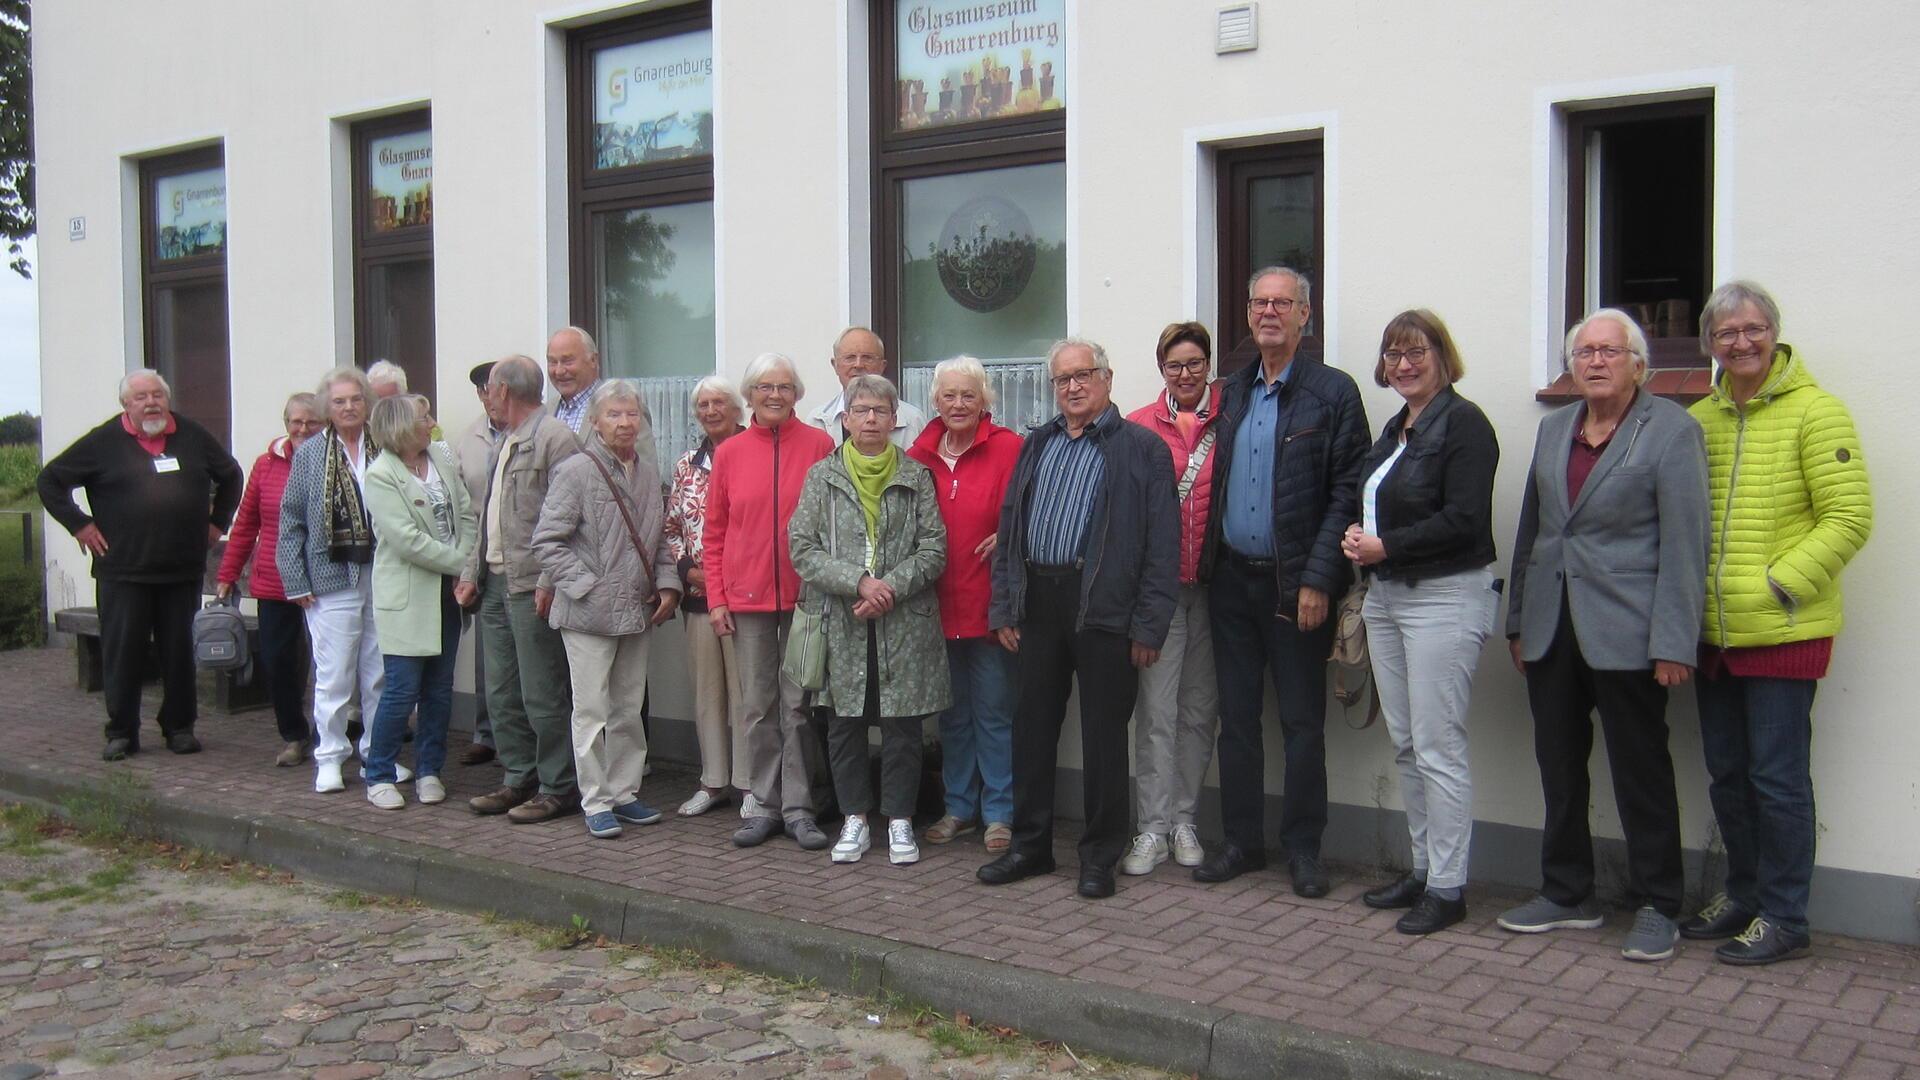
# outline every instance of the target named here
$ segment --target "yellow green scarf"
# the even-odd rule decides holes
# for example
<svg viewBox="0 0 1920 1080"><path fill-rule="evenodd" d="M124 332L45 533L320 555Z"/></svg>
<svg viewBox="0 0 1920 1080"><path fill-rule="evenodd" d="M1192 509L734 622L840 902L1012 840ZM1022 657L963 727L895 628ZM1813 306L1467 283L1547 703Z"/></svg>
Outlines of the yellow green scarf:
<svg viewBox="0 0 1920 1080"><path fill-rule="evenodd" d="M900 452L897 446L889 442L881 454L871 457L861 454L850 437L842 445L843 461L858 495L865 521L870 550L876 549L878 542L877 533L882 493L899 468Z"/></svg>

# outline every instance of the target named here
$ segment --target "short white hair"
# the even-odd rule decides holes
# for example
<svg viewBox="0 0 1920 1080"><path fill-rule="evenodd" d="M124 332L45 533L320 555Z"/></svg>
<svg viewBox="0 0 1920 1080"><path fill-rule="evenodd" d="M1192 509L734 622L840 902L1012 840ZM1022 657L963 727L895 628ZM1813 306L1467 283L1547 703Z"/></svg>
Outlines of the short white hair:
<svg viewBox="0 0 1920 1080"><path fill-rule="evenodd" d="M1563 351L1563 366L1570 372L1574 344L1578 337L1590 324L1603 321L1612 322L1621 327L1626 335L1628 348L1637 361L1636 372L1636 382L1644 384L1650 375L1648 342L1643 330L1627 312L1616 308L1600 308L1589 314L1573 326L1566 335Z"/></svg>
<svg viewBox="0 0 1920 1080"><path fill-rule="evenodd" d="M1045 361L1050 375L1057 357L1069 349L1078 348L1087 350L1090 354L1097 370L1110 371L1110 363L1106 352L1102 346L1091 340L1074 336L1070 336L1056 341L1049 350Z"/></svg>
<svg viewBox="0 0 1920 1080"><path fill-rule="evenodd" d="M742 377L742 384L749 389L760 381L775 368L784 367L791 376L795 391L795 400L803 399L806 393L804 384L798 371L792 360L786 355L775 352L767 352L757 355L747 366Z"/></svg>
<svg viewBox="0 0 1920 1080"><path fill-rule="evenodd" d="M697 410L699 399L709 394L719 394L725 397L740 416L745 414L745 403L740 393L734 385L722 376L716 374L704 377L695 384L688 400L690 408Z"/></svg>
<svg viewBox="0 0 1920 1080"><path fill-rule="evenodd" d="M557 336L562 333L570 333L575 335L589 354L597 357L599 353L595 340L588 331L580 327L571 325L562 328L551 336Z"/></svg>
<svg viewBox="0 0 1920 1080"><path fill-rule="evenodd" d="M376 361L365 370L369 384L373 386L388 385L396 386L400 394L409 394L407 374L404 369L389 360L382 359Z"/></svg>
<svg viewBox="0 0 1920 1080"><path fill-rule="evenodd" d="M934 368L931 381L930 402L937 407L937 398L943 381L964 379L973 381L981 395L986 407L990 409L995 403L995 394L984 365L975 357L968 355L960 355L938 363Z"/></svg>
<svg viewBox="0 0 1920 1080"><path fill-rule="evenodd" d="M141 378L152 379L158 384L171 402L171 388L165 378L154 369L143 368L127 373L119 382L117 389L117 399L124 406L130 397L133 380Z"/></svg>
<svg viewBox="0 0 1920 1080"><path fill-rule="evenodd" d="M586 419L589 424L596 424L607 405L616 401L631 401L638 405L643 416L647 411L639 386L632 379L614 378L602 382L593 392L589 400Z"/></svg>

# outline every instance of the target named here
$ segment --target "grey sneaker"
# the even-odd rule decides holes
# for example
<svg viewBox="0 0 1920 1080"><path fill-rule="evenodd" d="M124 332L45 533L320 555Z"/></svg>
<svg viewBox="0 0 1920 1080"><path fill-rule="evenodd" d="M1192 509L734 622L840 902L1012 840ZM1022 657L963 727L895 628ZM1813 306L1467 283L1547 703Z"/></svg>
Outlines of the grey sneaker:
<svg viewBox="0 0 1920 1080"><path fill-rule="evenodd" d="M759 846L781 831L781 823L778 818L759 816L747 818L743 824L733 833L732 842L737 847L746 848Z"/></svg>
<svg viewBox="0 0 1920 1080"><path fill-rule="evenodd" d="M1561 928L1596 929L1604 923L1604 917L1598 905L1590 898L1574 906L1563 906L1537 894L1533 899L1500 915L1496 921L1499 926L1509 931L1520 933L1539 933Z"/></svg>
<svg viewBox="0 0 1920 1080"><path fill-rule="evenodd" d="M1136 836L1129 851L1118 865L1123 874L1136 876L1149 874L1157 866L1167 860L1169 853L1168 839L1163 835L1144 831Z"/></svg>
<svg viewBox="0 0 1920 1080"><path fill-rule="evenodd" d="M1645 962L1663 960L1672 957L1679 934L1675 922L1651 906L1643 906L1637 910L1632 927L1622 943L1622 956L1629 960Z"/></svg>
<svg viewBox="0 0 1920 1080"><path fill-rule="evenodd" d="M828 848L833 842L819 827L815 819L809 816L797 818L787 824L787 830L802 850L815 851Z"/></svg>

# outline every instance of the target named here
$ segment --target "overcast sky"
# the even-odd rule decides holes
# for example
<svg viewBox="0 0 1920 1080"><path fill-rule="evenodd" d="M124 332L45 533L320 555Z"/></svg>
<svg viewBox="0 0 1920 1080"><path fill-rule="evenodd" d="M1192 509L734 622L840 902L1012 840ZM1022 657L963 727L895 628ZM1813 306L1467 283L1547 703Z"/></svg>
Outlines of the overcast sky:
<svg viewBox="0 0 1920 1080"><path fill-rule="evenodd" d="M25 280L5 266L5 260L0 257L0 416L23 411L40 414L40 379L36 281ZM37 248L31 239L25 246L30 265L37 269Z"/></svg>

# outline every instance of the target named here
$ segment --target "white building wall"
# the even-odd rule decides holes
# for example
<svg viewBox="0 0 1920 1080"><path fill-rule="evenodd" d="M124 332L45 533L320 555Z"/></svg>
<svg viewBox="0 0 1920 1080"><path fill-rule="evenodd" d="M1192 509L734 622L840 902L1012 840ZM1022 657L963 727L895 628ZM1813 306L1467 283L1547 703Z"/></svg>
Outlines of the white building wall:
<svg viewBox="0 0 1920 1080"><path fill-rule="evenodd" d="M1559 297L1553 102L1709 84L1716 94L1716 281L1740 274L1764 282L1783 302L1788 339L1858 419L1879 500L1876 536L1848 574L1848 626L1815 711L1821 866L1901 879L1920 875L1919 735L1903 678L1920 589L1900 561L1901 539L1915 528L1919 468L1905 452L1900 313L1920 272L1920 212L1911 194L1920 165L1920 77L1905 54L1920 17L1891 0L1823 7L1773 0L1726 6L1688 3L1430 5L1416 2L1263 4L1259 50L1215 57L1212 3L1078 0L1073 10L1071 328L1106 343L1116 360L1116 400L1132 408L1154 392L1151 344L1164 322L1213 315L1210 143L1318 129L1326 141L1327 279L1318 295L1334 362L1359 378L1376 428L1398 404L1369 380L1378 327L1404 306L1431 306L1448 320L1470 365L1462 390L1485 408L1503 438L1495 521L1504 565L1540 407L1532 393L1553 369ZM463 375L473 362L520 350L536 356L567 313L564 28L651 6L509 0L259 5L229 0L64 0L34 13L40 180L43 377L47 445L56 449L112 411L113 381L140 360L137 157L224 139L230 196L229 282L236 453L249 462L276 430L280 399L350 353L346 122L430 101L436 149L436 294L441 418L454 430L478 415ZM792 354L817 398L834 390L825 355L835 330L866 303L867 201L848 195L866 155L842 130L867 99L859 75L866 46L861 0L718 0L715 179L721 364L732 375L764 349ZM1522 685L1496 640L1483 658L1472 722L1477 817L1488 823L1537 828L1542 808ZM1329 710L1329 764L1336 803L1397 808L1398 794L1384 732L1348 732ZM1711 823L1690 692L1670 710L1688 847L1706 846ZM51 533L50 601L57 607L92 602L79 549L58 529ZM1596 754L1595 814L1601 834L1619 835L1602 756ZM686 715L672 662L655 702L663 715ZM87 217L87 240L70 244L56 235L69 216ZM1278 737L1269 738L1269 787L1281 779Z"/></svg>

